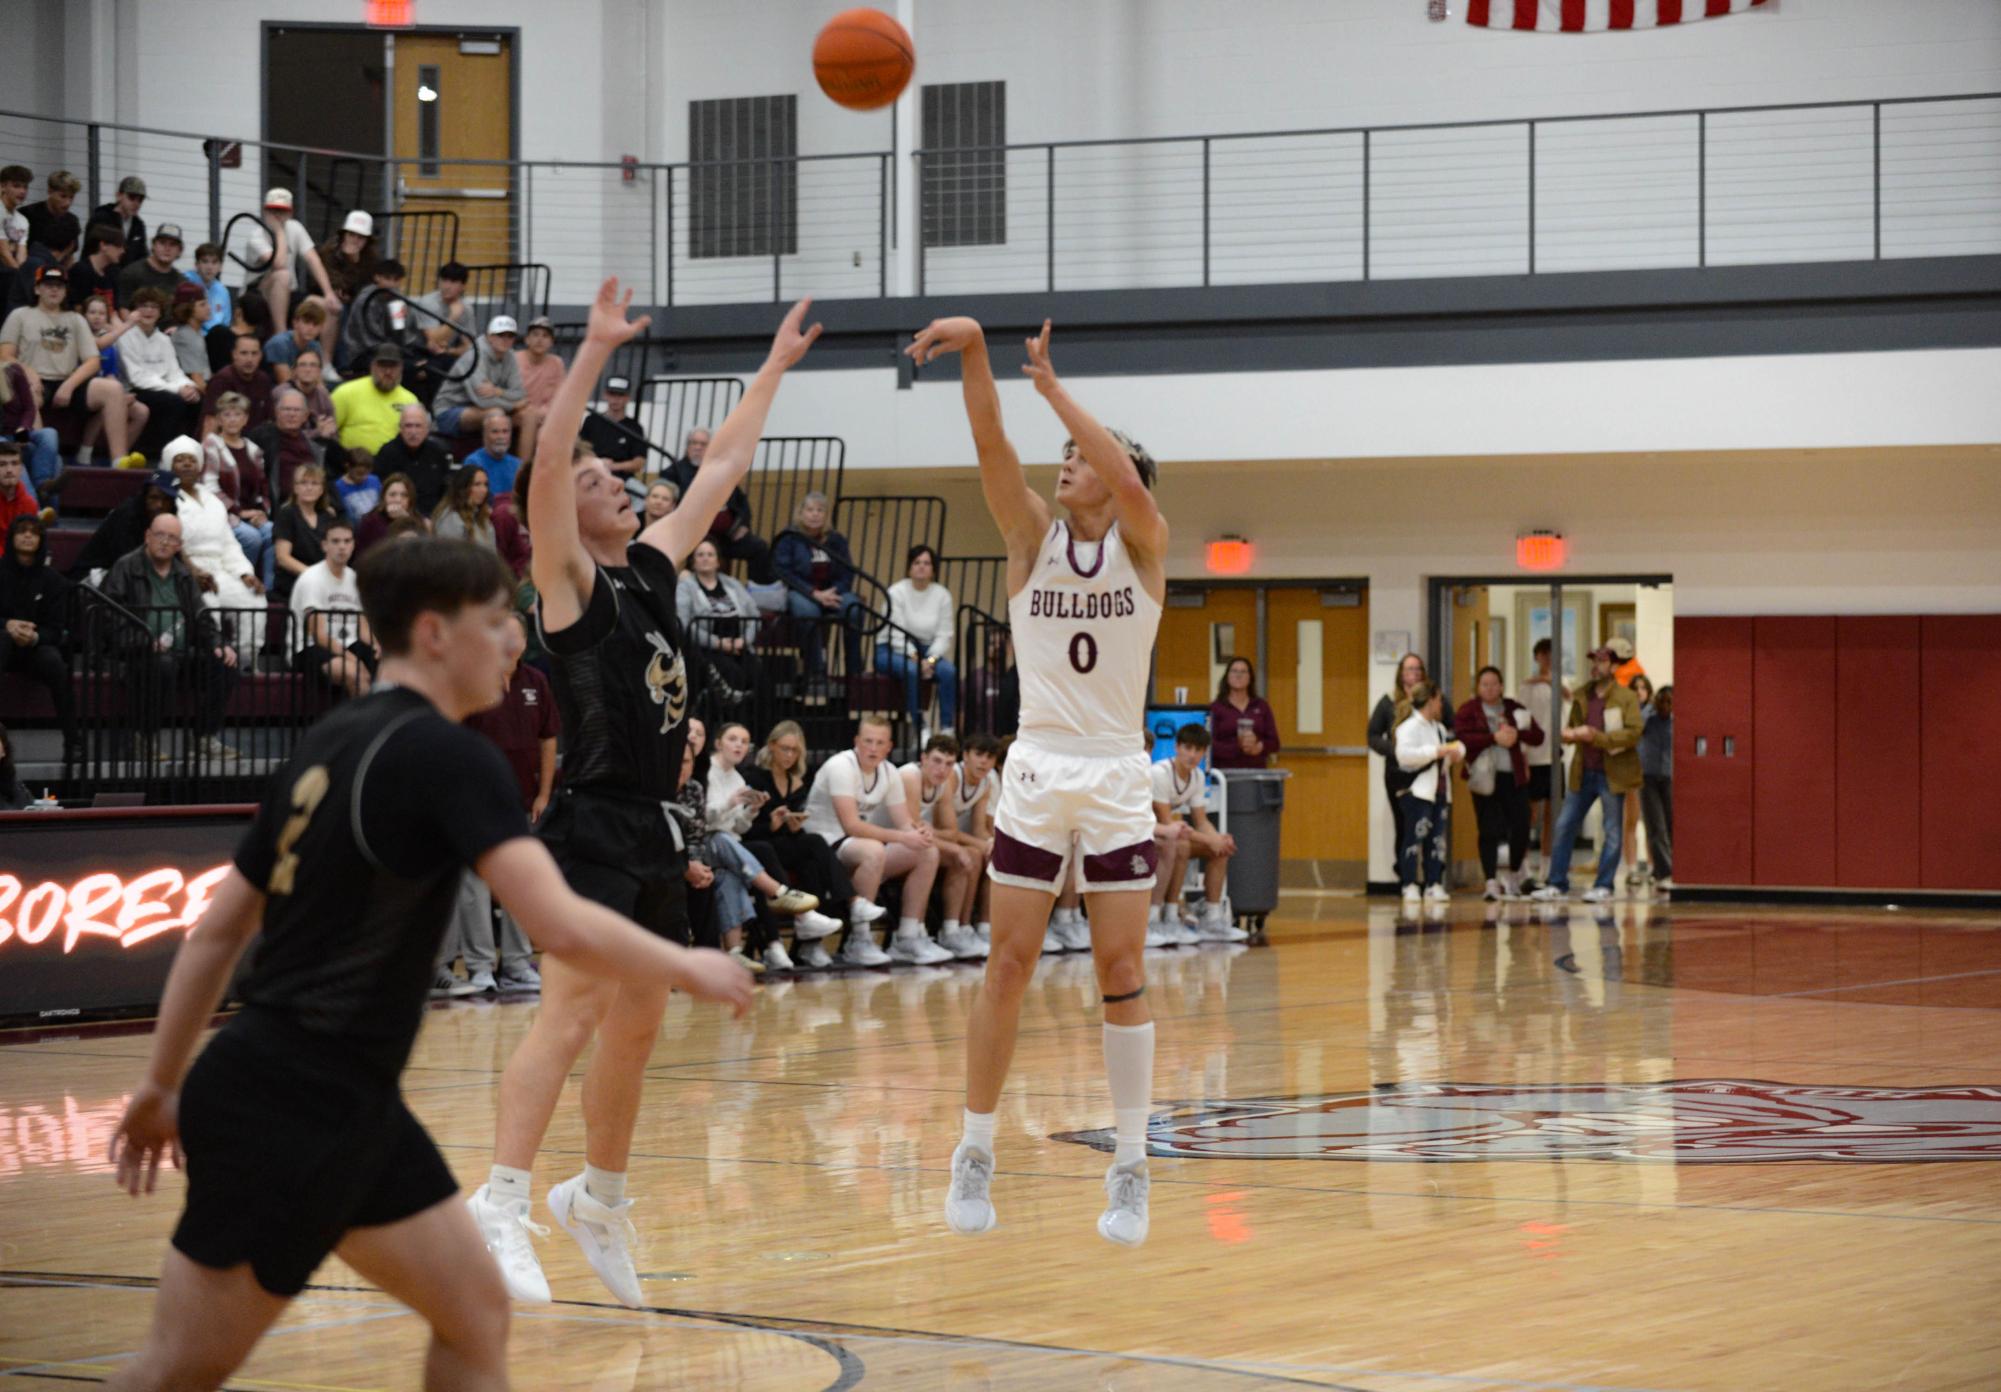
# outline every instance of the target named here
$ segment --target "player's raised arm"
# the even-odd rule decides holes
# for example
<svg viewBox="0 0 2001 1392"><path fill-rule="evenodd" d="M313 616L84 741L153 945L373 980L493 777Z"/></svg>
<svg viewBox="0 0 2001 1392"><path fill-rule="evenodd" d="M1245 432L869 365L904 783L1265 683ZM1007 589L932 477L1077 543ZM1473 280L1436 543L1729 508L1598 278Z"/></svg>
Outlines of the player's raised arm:
<svg viewBox="0 0 2001 1392"><path fill-rule="evenodd" d="M1155 561L1164 559L1168 530L1151 489L1142 478L1130 455L1116 437L1071 397L1057 377L1049 355L1051 324L1045 319L1039 336L1025 341L1029 360L1022 369L1064 424L1087 463L1111 492L1117 521L1128 544Z"/></svg>
<svg viewBox="0 0 2001 1392"><path fill-rule="evenodd" d="M765 421L784 373L801 360L823 330L819 322L801 330L812 302L810 298L799 300L784 317L765 361L740 400L713 435L699 469L674 512L648 526L638 539L660 551L679 567L706 533L711 520L728 505L729 497L747 474L764 431Z"/></svg>
<svg viewBox="0 0 2001 1392"><path fill-rule="evenodd" d="M595 563L583 546L579 533L572 454L593 390L612 351L648 327L650 316L627 321L632 292L621 295L615 276L602 282L591 310L585 338L549 405L538 440L529 486L528 514L533 520L534 547L530 571L539 595L544 625L552 631L568 627L581 616L595 582Z"/></svg>
<svg viewBox="0 0 2001 1392"><path fill-rule="evenodd" d="M919 332L905 352L921 366L953 351L962 355L962 385L965 407L975 443L983 491L991 513L1001 529L1011 554L1024 550L1031 558L1051 525L1048 505L1029 488L1017 453L1005 433L998 394L981 325L969 317L938 319Z"/></svg>

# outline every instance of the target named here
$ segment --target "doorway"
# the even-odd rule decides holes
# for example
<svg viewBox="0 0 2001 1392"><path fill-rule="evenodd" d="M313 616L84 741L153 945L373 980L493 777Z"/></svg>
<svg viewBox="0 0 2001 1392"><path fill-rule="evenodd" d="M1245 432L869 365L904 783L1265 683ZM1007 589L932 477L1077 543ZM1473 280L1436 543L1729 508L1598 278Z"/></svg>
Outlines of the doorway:
<svg viewBox="0 0 2001 1392"><path fill-rule="evenodd" d="M1551 795L1531 819L1530 848L1519 855L1510 849L1513 868L1521 868L1528 850L1536 854L1533 872L1540 881L1569 765L1553 732L1567 722L1568 699L1558 700L1552 721L1542 721L1550 697L1529 689L1540 668L1534 648L1545 639L1550 641L1552 673L1562 680L1541 692L1576 693L1588 684L1592 651L1618 637L1632 645L1639 672L1656 691L1674 681L1674 610L1672 577L1660 575L1585 575L1526 583L1518 577L1441 577L1430 581L1430 637L1426 669L1446 693L1447 725L1452 711L1472 696L1479 670L1490 665L1501 669L1505 694L1531 708L1549 732ZM1453 778L1452 877L1456 885L1478 888L1483 882L1476 817L1468 779ZM1621 884L1639 890L1654 866L1637 792L1626 798ZM1570 881L1575 890L1593 873L1604 835L1595 807L1579 832ZM1560 592L1561 621L1554 622Z"/></svg>
<svg viewBox="0 0 2001 1392"><path fill-rule="evenodd" d="M425 235L400 240L394 225L379 227L381 251L405 261L412 286L429 289L444 259L489 267L519 262L522 243L515 167L515 35L510 31L417 30L387 33L356 26L286 23L264 25L265 183L294 189L298 215L318 242L329 237L349 210L440 216L422 220ZM452 235L431 235L439 221L452 225ZM310 150L352 152L335 157Z"/></svg>
<svg viewBox="0 0 2001 1392"><path fill-rule="evenodd" d="M1239 655L1253 660L1260 694L1270 703L1281 736L1277 765L1291 773L1281 827L1281 880L1288 888L1363 888L1368 858L1368 753L1366 741L1369 640L1366 584L1357 580L1289 582L1170 582L1156 654L1154 697L1157 703L1206 707L1215 696L1228 660Z"/></svg>

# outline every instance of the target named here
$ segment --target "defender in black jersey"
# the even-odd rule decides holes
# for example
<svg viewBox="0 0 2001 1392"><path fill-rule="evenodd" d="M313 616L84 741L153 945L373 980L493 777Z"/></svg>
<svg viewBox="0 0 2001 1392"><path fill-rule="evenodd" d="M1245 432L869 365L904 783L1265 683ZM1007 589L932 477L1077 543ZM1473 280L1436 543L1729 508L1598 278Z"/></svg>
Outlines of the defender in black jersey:
<svg viewBox="0 0 2001 1392"><path fill-rule="evenodd" d="M765 363L712 440L700 471L676 511L640 530L623 482L577 441L585 409L611 352L647 327L648 319L630 320L614 279L600 288L582 345L547 410L534 460L517 475L516 494L535 540L532 566L540 634L553 659L554 685L566 735L563 786L543 823L542 835L574 889L674 941L686 942L686 848L667 806L674 797L686 738L689 689L675 602L676 571L748 470L782 375L805 355L821 328L801 329L809 301L787 313ZM541 1010L502 1076L493 1169L468 1204L516 1299L547 1303L552 1296L531 1244L531 1168L565 1082L584 1048L596 1040L583 1088L586 1141L585 1171L552 1187L548 1207L616 1297L630 1307L644 1303L631 1255L625 1175L644 1074L669 994L658 980L611 981L588 978L558 962L544 968Z"/></svg>
<svg viewBox="0 0 2001 1392"><path fill-rule="evenodd" d="M109 1380L127 1388L218 1387L331 1251L424 1316L433 1328L427 1387L505 1387L506 1290L457 1198L456 1179L403 1101L397 1084L425 1010L433 960L467 866L480 873L549 954L577 971L673 985L747 1009L750 977L720 953L682 951L572 893L526 825L511 774L495 748L457 722L498 699L507 658L511 580L490 550L459 541L382 548L359 572L363 604L386 653L376 693L344 704L312 729L277 777L205 914L176 957L162 1004L149 1074L112 1138L121 1186L151 1192L162 1156L185 1157L187 1199L160 1282L148 1345ZM240 1010L188 1069L189 1058L252 934L258 935Z"/></svg>

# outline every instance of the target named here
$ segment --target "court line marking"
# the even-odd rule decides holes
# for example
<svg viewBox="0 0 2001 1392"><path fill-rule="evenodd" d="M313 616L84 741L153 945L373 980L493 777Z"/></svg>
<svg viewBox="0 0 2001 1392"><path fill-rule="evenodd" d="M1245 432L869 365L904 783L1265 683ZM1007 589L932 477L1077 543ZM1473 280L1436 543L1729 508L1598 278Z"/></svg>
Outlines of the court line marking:
<svg viewBox="0 0 2001 1392"><path fill-rule="evenodd" d="M1913 984L1920 984L1996 975L2001 975L2001 967L1962 972L1819 988L1771 994L1763 998L1774 999L1808 997ZM1917 1004L1913 1003L1890 1003L1895 1004Z"/></svg>
<svg viewBox="0 0 2001 1392"><path fill-rule="evenodd" d="M1283 1184L1251 1180L1179 1178L1154 1173L1153 1184L1200 1189L1257 1190L1287 1193L1338 1194L1357 1197L1476 1203L1532 1204L1547 1207L1583 1206L1698 1213L1734 1213L1899 1222L1919 1222L2001 1226L2001 1219L1920 1214L1851 1212L1751 1205L1691 1204L1628 1200L1576 1198L1565 1195L1509 1196L1432 1191L1400 1191L1348 1186ZM931 1174L948 1178L949 1169L930 1166L866 1165L760 1157L652 1153L634 1150L631 1158L684 1163L791 1166L835 1172L861 1172ZM995 1175L1024 1179L1049 1179L1101 1185L1101 1173L1077 1175L1043 1171L999 1169ZM438 1148L491 1152L491 1142L462 1143L433 1139ZM582 1156L583 1150L545 1146L538 1154ZM1190 1157L1178 1163L1211 1163ZM1624 1166L1619 1168L1637 1172L1638 1166Z"/></svg>

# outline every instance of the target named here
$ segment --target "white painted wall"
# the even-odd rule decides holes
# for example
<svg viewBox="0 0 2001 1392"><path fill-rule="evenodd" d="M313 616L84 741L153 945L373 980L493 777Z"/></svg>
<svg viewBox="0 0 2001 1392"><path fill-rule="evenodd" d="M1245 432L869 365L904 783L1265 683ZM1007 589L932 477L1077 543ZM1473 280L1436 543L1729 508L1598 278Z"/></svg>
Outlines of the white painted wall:
<svg viewBox="0 0 2001 1392"><path fill-rule="evenodd" d="M1012 141L1103 139L1611 113L1774 102L1847 100L2001 90L2001 7L1990 0L1787 0L1758 12L1659 31L1563 38L1430 24L1411 0L1264 0L1252 10L1181 0L1013 0L909 0L921 82L1006 80ZM813 35L845 0L422 0L424 25L520 28L522 154L576 160L685 159L688 100L797 92L802 154L850 154L890 149L892 115L844 112L816 91L808 62ZM26 41L0 49L3 104L52 108L49 73L62 70L61 108L142 125L256 136L259 20L329 18L314 0L16 0ZM1872 129L1866 110L1715 119L1708 170L1710 263L1850 257L1873 250ZM1690 117L1538 130L1537 267L1546 270L1689 264L1695 258L1695 127ZM1379 277L1518 271L1527 265L1526 131L1509 128L1379 136L1372 152L1371 272ZM1360 140L1346 134L1293 141L1233 140L1211 147L1211 280L1220 283L1353 278L1361 273ZM1201 272L1201 149L1187 144L1064 152L1055 167L1058 286L1193 284ZM1883 123L1884 251L1897 256L2001 249L2001 104L1887 108ZM877 162L810 164L802 174L803 247L784 269L787 293L811 283L822 295L872 293L881 277ZM601 175L550 176L556 197L537 200L534 254L558 266L561 299L579 299L606 265L600 246L656 235L646 195ZM1046 283L1047 160L1034 150L1010 157L1006 246L935 252L925 272L931 289L1031 289ZM679 266L676 300L697 303L768 296L770 265L747 259ZM187 155L140 142L117 157L180 181L172 160Z"/></svg>

